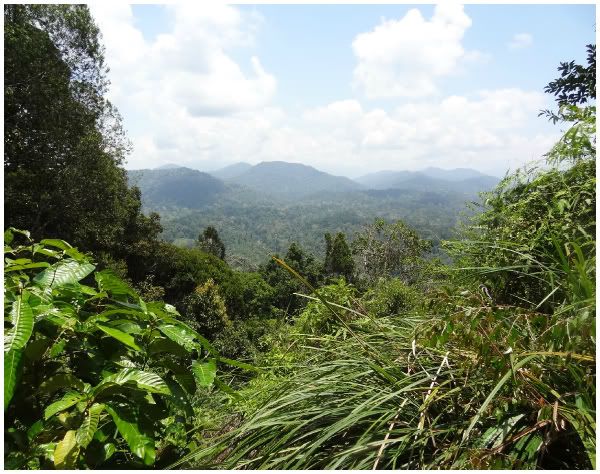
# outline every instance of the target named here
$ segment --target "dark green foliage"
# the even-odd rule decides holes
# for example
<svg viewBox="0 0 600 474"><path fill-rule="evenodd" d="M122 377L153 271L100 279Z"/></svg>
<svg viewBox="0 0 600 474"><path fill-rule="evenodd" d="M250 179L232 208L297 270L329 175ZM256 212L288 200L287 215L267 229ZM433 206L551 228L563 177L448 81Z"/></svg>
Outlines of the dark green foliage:
<svg viewBox="0 0 600 474"><path fill-rule="evenodd" d="M329 233L325 233L326 252L324 264L325 275L337 277L342 276L348 281L352 280L354 269L354 260L352 259L352 255L343 233L339 232L333 239Z"/></svg>
<svg viewBox="0 0 600 474"><path fill-rule="evenodd" d="M225 246L220 239L217 231L214 227L208 226L204 231L198 238L198 244L200 248L204 251L213 255L223 260L225 259Z"/></svg>
<svg viewBox="0 0 600 474"><path fill-rule="evenodd" d="M103 49L99 42L99 32L85 5L6 5L4 9L5 19L5 76L5 145L4 162L5 184L5 225L32 229L32 236L64 238L88 250L103 251L126 247L132 242L132 236L141 235L149 239L159 231L153 219L149 220L140 215L139 193L128 188L124 171L120 166L129 146L124 137L118 113L104 97L107 86Z"/></svg>
<svg viewBox="0 0 600 474"><path fill-rule="evenodd" d="M287 314L295 314L306 303L299 297L293 293L305 291L305 287L291 276L274 261L270 260L268 263L260 268L260 273L264 280L273 290L274 297L272 305ZM322 267L311 254L307 253L296 243L292 243L284 258L285 262L293 268L298 270L312 285L316 285L321 281L322 273Z"/></svg>
<svg viewBox="0 0 600 474"><path fill-rule="evenodd" d="M29 239L29 233L11 229L5 232L5 380L5 466L12 468L127 468L151 466L161 462L162 453L171 449L184 454L188 440L186 433L193 424L191 402L196 390L222 384L216 377L218 354L205 338L182 322L176 308L159 301L145 302L125 283L108 270L98 271L86 256L62 240L52 239L37 243ZM182 428L182 437L173 445L174 438L169 434L175 424Z"/></svg>
<svg viewBox="0 0 600 474"><path fill-rule="evenodd" d="M596 44L590 44L586 46L587 50L587 67L575 63L575 61L565 62L561 62L557 70L561 73L561 77L549 83L545 88L545 92L555 95L559 105L569 104L574 105L584 104L596 98Z"/></svg>
<svg viewBox="0 0 600 474"><path fill-rule="evenodd" d="M181 305L182 313L185 314L185 321L193 328L210 339L213 339L215 335L231 325L224 302L219 292L219 288L212 279L208 279L203 285L199 285L193 292L184 297Z"/></svg>

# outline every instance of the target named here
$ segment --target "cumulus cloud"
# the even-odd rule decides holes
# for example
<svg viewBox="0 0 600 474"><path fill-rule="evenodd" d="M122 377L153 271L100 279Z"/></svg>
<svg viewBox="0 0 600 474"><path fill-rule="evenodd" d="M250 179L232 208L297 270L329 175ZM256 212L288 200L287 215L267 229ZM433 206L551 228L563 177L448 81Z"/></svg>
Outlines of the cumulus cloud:
<svg viewBox="0 0 600 474"><path fill-rule="evenodd" d="M464 61L480 58L482 53L464 50L462 40L466 30L471 26L471 20L460 5L448 3L436 6L432 17L427 21L418 9L410 9L404 17L398 20L384 20L371 31L357 35L352 44L354 54L358 62L354 70L354 85L365 93L368 98L410 97L421 97L431 95L438 91L437 80L441 77L456 73Z"/></svg>
<svg viewBox="0 0 600 474"><path fill-rule="evenodd" d="M114 3L95 3L91 8L103 34L112 85L110 97L123 114L135 150L127 162L127 168L150 168L171 162L204 170L239 161L256 162L274 160L301 162L335 174L358 175L380 169L419 169L431 165L445 167L472 166L491 173L502 174L508 166L515 167L546 152L557 136L545 131L532 131L530 123L536 120L538 110L547 107L542 94L515 89L480 91L470 95L426 95L436 91L438 78L457 72L463 62L481 59L477 52L463 50L460 39L471 22L459 6L438 6L432 18L426 21L417 10L412 10L400 21L385 21L371 32L357 36L354 46L359 62L354 76L369 95L383 97L388 90L399 96L419 97L419 101L407 101L393 109L373 107L355 98L333 102L290 115L272 103L277 84L275 78L251 52L262 20L259 16L233 7L186 4L165 7L170 19L167 30L149 40L137 27L130 5ZM232 55L233 48L249 52L245 63L241 54ZM419 36L413 42L405 29ZM371 68L361 76L360 65ZM412 74L400 74L404 69Z"/></svg>
<svg viewBox="0 0 600 474"><path fill-rule="evenodd" d="M518 33L513 36L512 40L508 44L509 49L521 49L529 47L533 44L533 36L528 33Z"/></svg>
<svg viewBox="0 0 600 474"><path fill-rule="evenodd" d="M158 35L153 41L147 41L135 25L131 7L125 4L97 3L91 6L92 12L102 32L112 72L113 86L111 98L116 101L162 96L169 102L185 108L191 116L224 115L263 106L269 103L276 89L276 78L264 70L257 56L250 59L251 72L244 72L227 51L232 47L252 44L256 15L243 15L238 9L222 4L198 4L186 3L170 5L165 8L173 21L173 27L170 32Z"/></svg>

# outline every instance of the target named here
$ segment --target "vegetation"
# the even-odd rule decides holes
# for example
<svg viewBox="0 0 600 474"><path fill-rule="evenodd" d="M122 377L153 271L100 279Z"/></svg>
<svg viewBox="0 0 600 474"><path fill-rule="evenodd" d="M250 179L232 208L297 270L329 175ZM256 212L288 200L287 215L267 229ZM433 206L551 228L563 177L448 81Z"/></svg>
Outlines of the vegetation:
<svg viewBox="0 0 600 474"><path fill-rule="evenodd" d="M301 202L278 201L184 168L167 169L168 187L152 172L138 172L143 191L161 208L166 235L190 238L190 249L157 239L163 228L158 215L142 215L140 190L129 187L121 162L128 148L116 112L104 98L107 85L99 33L86 6L9 5L5 6L5 161L4 308L5 466L12 469L81 468L132 469L153 467L318 469L539 468L595 468L596 433L595 312L596 243L595 222L596 157L595 126L595 47L589 47L588 68L565 62L547 91L557 95L558 111L549 117L568 126L543 167L516 171L474 203L455 239L442 244L451 259L435 259L433 250L449 235L465 196L448 190L428 194L402 188L304 196ZM191 191L199 182L207 184L206 202ZM240 228L250 236L233 240ZM241 176L254 169L236 166ZM181 179L191 186L176 188Z"/></svg>

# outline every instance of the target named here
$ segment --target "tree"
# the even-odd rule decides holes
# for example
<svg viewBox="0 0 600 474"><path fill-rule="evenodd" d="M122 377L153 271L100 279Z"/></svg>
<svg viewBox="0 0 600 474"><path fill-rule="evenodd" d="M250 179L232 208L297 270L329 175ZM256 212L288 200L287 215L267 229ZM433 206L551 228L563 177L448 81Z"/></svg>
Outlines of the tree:
<svg viewBox="0 0 600 474"><path fill-rule="evenodd" d="M211 278L203 284L197 286L195 290L183 299L182 307L185 322L198 332L212 339L217 334L231 324L227 312L224 300L219 293L219 288Z"/></svg>
<svg viewBox="0 0 600 474"><path fill-rule="evenodd" d="M104 97L108 87L107 71L99 32L86 5L4 5L5 67L4 71L5 131L4 165L5 179L5 225L30 229L33 237L61 237L86 250L124 253L136 238L153 239L160 230L157 215L149 219L142 216L139 192L128 187L125 171L121 165L130 147L123 130L118 112Z"/></svg>
<svg viewBox="0 0 600 474"><path fill-rule="evenodd" d="M351 280L354 272L354 261L349 247L346 241L345 234L339 232L333 240L329 233L325 233L326 248L325 265L325 273L331 276L344 276L348 282Z"/></svg>
<svg viewBox="0 0 600 474"><path fill-rule="evenodd" d="M557 104L561 107L568 106L576 106L588 103L596 98L596 44L590 44L586 46L587 50L587 67L577 64L573 60L569 62L561 62L558 68L561 76L548 84L545 88L545 92L552 94L556 97ZM555 123L564 119L560 110L558 115L549 110L540 111L540 115L546 115Z"/></svg>
<svg viewBox="0 0 600 474"><path fill-rule="evenodd" d="M216 229L211 226L207 226L203 233L198 236L198 244L200 248L204 251L213 255L223 260L225 259L225 246L221 240Z"/></svg>
<svg viewBox="0 0 600 474"><path fill-rule="evenodd" d="M431 248L431 244L423 239L412 229L400 220L392 224L388 224L382 219L377 219L370 225L365 227L362 232L357 233L352 245L352 251L357 261L357 272L360 277L365 279L369 282L373 282L379 278L393 276L400 278L404 283L412 283L418 279L420 270L424 264L422 255Z"/></svg>

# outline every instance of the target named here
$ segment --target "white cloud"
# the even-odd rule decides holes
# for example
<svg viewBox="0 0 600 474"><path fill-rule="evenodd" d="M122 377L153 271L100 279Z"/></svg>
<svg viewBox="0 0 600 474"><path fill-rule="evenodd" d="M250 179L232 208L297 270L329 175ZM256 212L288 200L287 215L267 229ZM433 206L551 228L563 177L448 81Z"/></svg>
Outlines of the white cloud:
<svg viewBox="0 0 600 474"><path fill-rule="evenodd" d="M521 49L529 47L533 44L533 36L528 33L518 33L513 36L512 40L508 44L509 49Z"/></svg>
<svg viewBox="0 0 600 474"><path fill-rule="evenodd" d="M372 32L359 35L355 41L360 65L375 67L360 85L378 97L388 88L399 96L407 85L412 87L409 96L419 96L419 101L404 103L393 110L371 107L353 98L330 103L291 115L272 104L277 81L250 52L262 19L256 15L227 6L172 5L166 8L172 19L169 30L149 40L138 30L129 5L111 3L92 5L92 11L103 33L112 84L110 96L124 116L134 150L127 163L128 168L152 168L169 162L202 169L214 168L237 161L256 162L274 160L301 162L337 174L357 175L381 169L421 169L430 165L445 167L471 166L491 173L502 174L508 166L515 167L540 156L549 149L557 134L533 129L530 124L537 121L537 111L547 106L542 94L515 89L483 91L467 96L426 96L437 90L436 79L456 72L463 62L482 59L479 53L462 49L461 38L470 21L460 7L449 6L437 7L433 18L427 21L414 9L400 21L384 22ZM232 48L245 48L249 51L247 61L233 60ZM417 75L399 75L403 67ZM407 36L406 29L418 35L414 41ZM380 44L382 34L391 36ZM376 50L382 44L387 50Z"/></svg>
<svg viewBox="0 0 600 474"><path fill-rule="evenodd" d="M228 48L252 44L257 15L244 15L233 7L221 4L198 4L186 3L170 5L165 9L173 19L173 30L166 34L161 34L152 42L145 40L142 34L134 25L134 20L130 5L110 3L96 3L91 6L92 12L102 31L110 66L113 85L110 97L117 102L128 101L136 98L165 97L166 101L183 107L193 116L228 114L263 106L269 103L276 89L276 78L265 71L257 57L250 58L251 72L246 73L228 54Z"/></svg>
<svg viewBox="0 0 600 474"><path fill-rule="evenodd" d="M462 62L481 57L481 53L465 50L462 45L462 39L466 30L471 26L471 20L460 5L449 3L436 6L432 19L426 20L418 9L410 9L401 20L383 20L374 30L357 35L352 43L352 47L358 62L354 70L354 85L363 90L368 98L403 97L420 97L432 95L438 91L437 84L438 79L458 72Z"/></svg>

